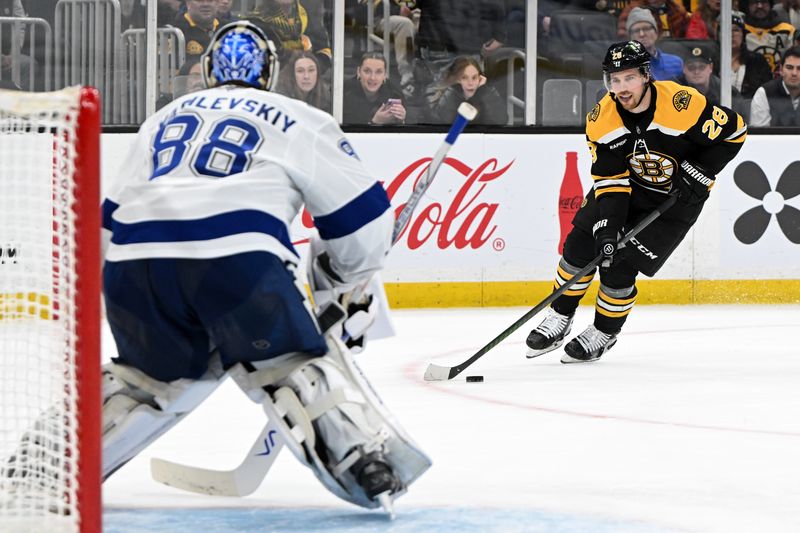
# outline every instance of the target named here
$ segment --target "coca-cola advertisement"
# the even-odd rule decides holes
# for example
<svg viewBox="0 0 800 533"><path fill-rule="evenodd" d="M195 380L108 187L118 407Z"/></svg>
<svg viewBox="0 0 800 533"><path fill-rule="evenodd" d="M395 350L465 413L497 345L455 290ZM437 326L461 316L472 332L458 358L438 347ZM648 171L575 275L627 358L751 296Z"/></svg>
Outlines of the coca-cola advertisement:
<svg viewBox="0 0 800 533"><path fill-rule="evenodd" d="M484 201L484 191L496 180L502 177L511 166L513 161L501 166L496 159L490 158L473 166L454 157L446 157L438 173L449 176L438 177L439 181L455 179L456 183L449 183L449 190L454 191L451 197L438 200L430 198L416 209L395 246L404 247L410 250L417 250L428 243L441 249L479 249L485 245L497 228L494 218L500 203ZM405 206L405 201L410 195L416 185L425 175L431 162L431 157L423 157L411 162L393 178L383 182L396 217ZM313 220L305 210L301 218L302 226L307 229L313 228ZM293 244L302 244L306 239L300 239Z"/></svg>
<svg viewBox="0 0 800 533"><path fill-rule="evenodd" d="M558 253L562 255L564 243L568 234L572 228L572 221L578 209L580 208L584 195L577 164L577 152L570 151L566 153L566 166L561 185L558 201L558 211L560 231L560 237L558 247Z"/></svg>
<svg viewBox="0 0 800 533"><path fill-rule="evenodd" d="M590 156L583 135L473 134L467 130L454 145L419 204L402 236L390 253L382 277L387 284L421 283L456 284L477 284L479 293L484 282L552 282L565 235L570 231L572 217L592 185ZM796 136L766 136L749 138L741 153L717 178L717 184L696 225L657 276L662 279L713 279L798 278L800 274L800 248L780 225L779 216L790 207L800 208L800 197L785 193L794 178ZM442 134L354 133L346 136L366 166L385 186L395 212L399 211L424 173L442 139ZM135 136L107 133L103 137L103 187L108 187L118 171L118 155L127 151ZM756 210L769 223L747 242L738 241L733 228L746 213ZM292 240L301 243L313 229L311 218L299 216L292 226ZM749 191L757 185L765 192L757 198ZM308 246L298 243L297 252L304 254Z"/></svg>

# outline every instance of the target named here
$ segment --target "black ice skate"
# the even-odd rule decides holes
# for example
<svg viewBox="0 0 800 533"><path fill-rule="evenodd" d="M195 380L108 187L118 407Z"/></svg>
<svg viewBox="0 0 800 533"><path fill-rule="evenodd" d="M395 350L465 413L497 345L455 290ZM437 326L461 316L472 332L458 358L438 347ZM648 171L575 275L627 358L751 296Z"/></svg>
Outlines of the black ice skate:
<svg viewBox="0 0 800 533"><path fill-rule="evenodd" d="M526 358L533 358L543 354L554 350L563 344L565 336L570 332L574 317L574 312L570 315L562 315L549 307L548 314L545 318L535 329L531 331L526 341L527 349Z"/></svg>
<svg viewBox="0 0 800 533"><path fill-rule="evenodd" d="M401 487L401 482L386 462L382 452L376 451L360 458L350 470L354 473L359 484L363 489L369 499L378 501L391 518L394 518L394 511L390 495L398 491Z"/></svg>
<svg viewBox="0 0 800 533"><path fill-rule="evenodd" d="M611 334L602 332L596 329L594 325L589 325L587 329L568 343L565 347L565 353L561 359L561 363L579 363L595 361L601 357L601 355L613 347L617 340L617 333Z"/></svg>

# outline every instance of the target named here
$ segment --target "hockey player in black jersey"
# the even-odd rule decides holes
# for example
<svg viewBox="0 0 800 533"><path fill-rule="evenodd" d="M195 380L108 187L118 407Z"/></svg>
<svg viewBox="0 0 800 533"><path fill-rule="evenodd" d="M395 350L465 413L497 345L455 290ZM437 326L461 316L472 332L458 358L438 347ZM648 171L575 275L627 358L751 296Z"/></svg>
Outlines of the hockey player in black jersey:
<svg viewBox="0 0 800 533"><path fill-rule="evenodd" d="M739 151L746 137L746 126L741 116L726 107L711 104L695 89L667 81L653 81L649 68L650 55L638 41L615 43L609 49L603 62L604 81L609 92L587 116L586 135L591 156L593 185L576 214L558 266L555 287L562 285L601 253L600 282L593 324L566 345L562 363L593 362L614 345L636 298L636 278L639 273L652 277L683 239L698 217L714 183L715 177ZM527 337L528 357L535 357L558 348L570 332L576 308L594 276L594 272L579 280L552 304L547 316ZM664 202L670 193L678 196L675 205L644 229L624 247L617 249L618 237Z"/></svg>

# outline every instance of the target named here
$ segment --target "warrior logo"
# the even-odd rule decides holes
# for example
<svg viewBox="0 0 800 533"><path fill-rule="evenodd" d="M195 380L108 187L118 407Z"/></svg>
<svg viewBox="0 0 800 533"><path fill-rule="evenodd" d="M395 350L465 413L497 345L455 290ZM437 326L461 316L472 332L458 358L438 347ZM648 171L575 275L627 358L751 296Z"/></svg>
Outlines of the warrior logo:
<svg viewBox="0 0 800 533"><path fill-rule="evenodd" d="M681 90L674 95L673 100L673 105L677 111L681 111L685 109L688 109L690 101L692 97L690 93L685 90Z"/></svg>

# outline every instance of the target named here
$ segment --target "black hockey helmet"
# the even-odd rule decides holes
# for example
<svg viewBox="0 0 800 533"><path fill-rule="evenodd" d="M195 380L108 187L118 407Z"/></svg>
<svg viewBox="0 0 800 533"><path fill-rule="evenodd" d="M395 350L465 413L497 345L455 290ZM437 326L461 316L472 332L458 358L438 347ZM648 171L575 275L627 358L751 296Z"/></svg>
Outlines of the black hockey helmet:
<svg viewBox="0 0 800 533"><path fill-rule="evenodd" d="M602 64L604 79L607 89L609 85L609 74L630 69L638 69L642 75L650 79L652 78L650 71L650 63L651 57L649 53L639 41L630 40L613 44L609 47Z"/></svg>

